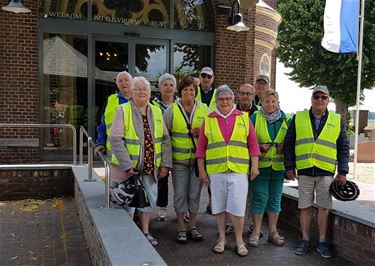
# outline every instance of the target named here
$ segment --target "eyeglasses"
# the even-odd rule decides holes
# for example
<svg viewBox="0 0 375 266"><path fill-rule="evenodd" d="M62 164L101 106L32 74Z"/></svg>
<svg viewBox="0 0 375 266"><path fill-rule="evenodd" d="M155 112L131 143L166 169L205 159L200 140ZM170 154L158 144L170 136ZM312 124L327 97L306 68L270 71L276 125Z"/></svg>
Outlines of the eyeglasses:
<svg viewBox="0 0 375 266"><path fill-rule="evenodd" d="M244 96L250 96L255 95L253 93L247 92L239 92L239 95Z"/></svg>
<svg viewBox="0 0 375 266"><path fill-rule="evenodd" d="M221 98L217 98L217 101L220 102L226 102L224 101L229 102L233 100L231 97L227 97L223 98L219 97Z"/></svg>
<svg viewBox="0 0 375 266"><path fill-rule="evenodd" d="M328 96L324 95L313 95L313 99L315 100L319 100L319 99L323 100L327 100L328 98Z"/></svg>
<svg viewBox="0 0 375 266"><path fill-rule="evenodd" d="M213 76L203 73L201 75L202 78L206 78L207 77L209 79L213 78L211 77Z"/></svg>

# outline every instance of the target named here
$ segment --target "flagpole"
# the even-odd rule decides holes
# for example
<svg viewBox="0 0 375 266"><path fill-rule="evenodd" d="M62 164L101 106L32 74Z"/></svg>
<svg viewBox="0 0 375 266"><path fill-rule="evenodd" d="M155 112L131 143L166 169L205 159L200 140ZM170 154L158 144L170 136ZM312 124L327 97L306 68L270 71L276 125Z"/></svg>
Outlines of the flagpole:
<svg viewBox="0 0 375 266"><path fill-rule="evenodd" d="M358 57L357 55L358 61L358 70L357 85L356 106L355 127L354 149L354 163L353 176L355 180L357 177L357 167L358 145L359 123L359 108L361 81L362 64L363 44L363 38L364 20L365 0L361 0L360 26L359 37L359 44Z"/></svg>

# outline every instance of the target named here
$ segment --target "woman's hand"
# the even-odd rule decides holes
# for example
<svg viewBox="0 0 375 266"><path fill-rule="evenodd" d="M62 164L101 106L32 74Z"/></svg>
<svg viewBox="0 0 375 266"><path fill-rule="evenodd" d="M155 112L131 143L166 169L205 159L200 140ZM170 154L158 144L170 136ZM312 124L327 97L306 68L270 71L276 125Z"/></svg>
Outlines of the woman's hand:
<svg viewBox="0 0 375 266"><path fill-rule="evenodd" d="M200 132L200 128L194 128L196 129L192 129L191 132L192 136L195 137L199 137Z"/></svg>
<svg viewBox="0 0 375 266"><path fill-rule="evenodd" d="M290 170L287 170L285 174L288 180L296 180L294 179L298 178L296 172L296 170L294 169Z"/></svg>
<svg viewBox="0 0 375 266"><path fill-rule="evenodd" d="M159 168L158 180L159 179L163 178L167 176L168 176L169 172L169 168L167 167L162 166L162 167Z"/></svg>
<svg viewBox="0 0 375 266"><path fill-rule="evenodd" d="M200 169L199 171L199 175L200 181L204 184L208 184L209 178L208 180L208 176L205 170L201 171Z"/></svg>
<svg viewBox="0 0 375 266"><path fill-rule="evenodd" d="M263 153L268 151L272 146L272 144L270 143L263 143L265 144L260 144L259 147L260 147L260 151Z"/></svg>
<svg viewBox="0 0 375 266"><path fill-rule="evenodd" d="M252 168L250 174L250 180L254 180L259 174L259 169L257 168Z"/></svg>
<svg viewBox="0 0 375 266"><path fill-rule="evenodd" d="M129 178L138 174L139 173L138 169L134 168L131 168L125 171L125 173L126 177Z"/></svg>

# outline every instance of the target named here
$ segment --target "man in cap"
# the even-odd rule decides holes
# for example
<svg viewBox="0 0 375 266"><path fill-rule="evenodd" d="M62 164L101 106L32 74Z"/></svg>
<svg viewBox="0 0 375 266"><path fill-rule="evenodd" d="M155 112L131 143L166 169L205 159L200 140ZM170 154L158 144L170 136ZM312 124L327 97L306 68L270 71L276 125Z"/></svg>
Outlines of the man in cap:
<svg viewBox="0 0 375 266"><path fill-rule="evenodd" d="M287 177L290 181L298 177L298 188L299 192L298 207L300 210L300 223L302 234L302 243L295 249L295 254L300 255L306 254L309 250L311 246L309 236L310 227L312 216L312 207L314 200L314 191L316 196L316 203L318 207L318 215L317 219L319 230L319 243L317 249L318 253L324 258L331 258L332 255L326 243L326 235L329 211L332 207L332 198L329 192L330 184L335 180L342 185L346 183L346 175L349 169L348 165L349 155L349 142L346 133L345 125L341 120L340 115L333 112L329 112L327 108L329 101L329 92L326 86L319 85L313 88L310 110L301 111L296 113L289 126L284 143L284 163ZM337 164L337 174L334 179Z"/></svg>
<svg viewBox="0 0 375 266"><path fill-rule="evenodd" d="M94 151L97 156L99 151L102 153L106 152L110 152L111 149L108 137L110 133L110 129L112 124L117 107L122 104L128 102L132 95L132 82L133 78L128 72L124 71L117 74L116 83L118 90L119 91L109 96L104 104L101 118L99 126L97 127L98 137L96 142L96 146ZM110 156L107 158L111 158Z"/></svg>
<svg viewBox="0 0 375 266"><path fill-rule="evenodd" d="M204 103L209 107L210 111L214 111L216 107L216 89L215 89L213 84L214 80L214 74L212 68L208 67L203 67L201 70L199 79L200 81L196 98L203 103Z"/></svg>
<svg viewBox="0 0 375 266"><path fill-rule="evenodd" d="M267 75L261 74L262 75L258 75L255 81L255 86L254 84L256 94L254 100L254 104L258 106L260 106L261 102L260 104L261 99L266 91L270 89L269 82L269 78Z"/></svg>

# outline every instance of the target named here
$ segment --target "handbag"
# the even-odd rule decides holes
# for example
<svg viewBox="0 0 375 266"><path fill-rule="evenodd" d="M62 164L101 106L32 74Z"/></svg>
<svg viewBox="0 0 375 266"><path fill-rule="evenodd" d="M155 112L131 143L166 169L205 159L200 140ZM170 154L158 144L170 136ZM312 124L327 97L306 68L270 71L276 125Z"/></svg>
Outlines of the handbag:
<svg viewBox="0 0 375 266"><path fill-rule="evenodd" d="M128 194L133 196L124 202L124 205L128 207L143 208L151 206L151 205L148 198L147 193L138 175L136 175L129 178L125 181L123 182L124 188L123 187L124 192Z"/></svg>
<svg viewBox="0 0 375 266"><path fill-rule="evenodd" d="M193 146L194 153L196 153L196 147L194 138L191 133L191 126L184 114L180 105L178 103L177 105L179 108L186 123L188 131L188 135L190 138L192 142ZM199 170L198 165L197 158L195 158L194 161L193 167L194 173L196 177L199 177Z"/></svg>

